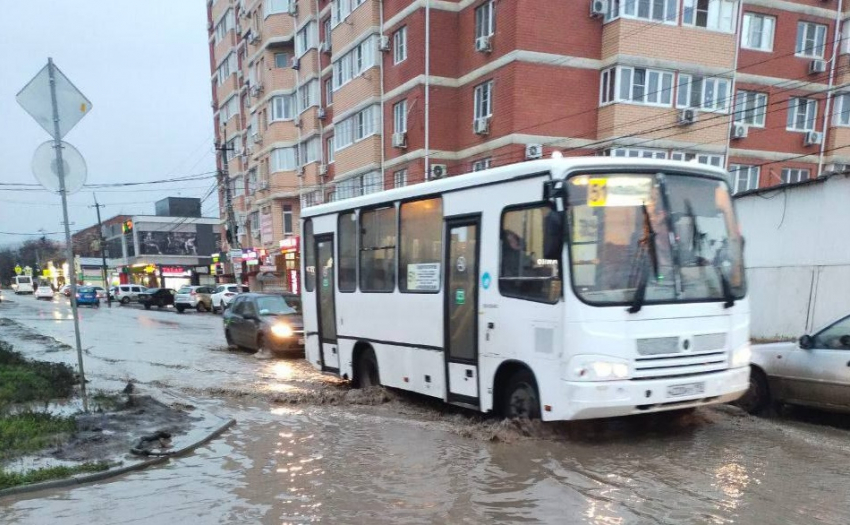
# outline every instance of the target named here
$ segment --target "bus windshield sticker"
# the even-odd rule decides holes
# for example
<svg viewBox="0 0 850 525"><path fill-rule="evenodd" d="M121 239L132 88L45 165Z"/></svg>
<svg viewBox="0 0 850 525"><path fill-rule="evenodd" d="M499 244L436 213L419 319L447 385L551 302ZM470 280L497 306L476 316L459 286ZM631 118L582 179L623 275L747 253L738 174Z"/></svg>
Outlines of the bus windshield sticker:
<svg viewBox="0 0 850 525"><path fill-rule="evenodd" d="M419 263L415 264L408 264L407 269L407 289L410 291L426 291L430 292L439 291L440 287L440 263Z"/></svg>
<svg viewBox="0 0 850 525"><path fill-rule="evenodd" d="M462 289L457 289L455 295L455 300L457 305L461 305L465 304L465 291Z"/></svg>
<svg viewBox="0 0 850 525"><path fill-rule="evenodd" d="M482 275L481 282L483 289L487 290L490 286L491 282L491 277L489 273L485 271Z"/></svg>
<svg viewBox="0 0 850 525"><path fill-rule="evenodd" d="M587 201L588 206L593 207L602 207L606 206L607 196L607 190L606 186L607 182L607 178L590 178L588 182Z"/></svg>
<svg viewBox="0 0 850 525"><path fill-rule="evenodd" d="M466 260L464 256L459 256L456 261L456 266L458 273L462 273L466 271Z"/></svg>
<svg viewBox="0 0 850 525"><path fill-rule="evenodd" d="M588 207L625 207L640 206L651 201L652 194L653 178L648 176L636 176L625 175L621 176L613 176L602 178L592 178L588 179L587 203Z"/></svg>

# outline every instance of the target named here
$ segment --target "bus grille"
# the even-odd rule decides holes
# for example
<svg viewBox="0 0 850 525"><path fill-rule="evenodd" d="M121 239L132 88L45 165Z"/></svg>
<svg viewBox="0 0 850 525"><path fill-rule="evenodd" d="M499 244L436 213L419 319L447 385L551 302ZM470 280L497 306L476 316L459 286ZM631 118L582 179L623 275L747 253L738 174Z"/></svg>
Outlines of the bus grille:
<svg viewBox="0 0 850 525"><path fill-rule="evenodd" d="M700 374L722 371L728 369L728 357L725 349L726 343L726 333L695 335L689 339L688 349L685 349L679 337L650 338L637 340L637 351L640 356L635 359L633 379L641 380Z"/></svg>

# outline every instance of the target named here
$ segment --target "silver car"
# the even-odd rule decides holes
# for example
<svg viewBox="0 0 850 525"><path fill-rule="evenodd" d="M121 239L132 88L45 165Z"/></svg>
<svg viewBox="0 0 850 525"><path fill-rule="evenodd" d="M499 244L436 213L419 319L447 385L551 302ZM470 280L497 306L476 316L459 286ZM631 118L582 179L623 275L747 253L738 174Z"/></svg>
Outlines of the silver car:
<svg viewBox="0 0 850 525"><path fill-rule="evenodd" d="M798 342L773 343L753 346L751 382L749 391L738 402L741 407L752 413L760 412L774 402L808 406L837 411L850 411L850 315L826 326L812 335L803 335Z"/></svg>

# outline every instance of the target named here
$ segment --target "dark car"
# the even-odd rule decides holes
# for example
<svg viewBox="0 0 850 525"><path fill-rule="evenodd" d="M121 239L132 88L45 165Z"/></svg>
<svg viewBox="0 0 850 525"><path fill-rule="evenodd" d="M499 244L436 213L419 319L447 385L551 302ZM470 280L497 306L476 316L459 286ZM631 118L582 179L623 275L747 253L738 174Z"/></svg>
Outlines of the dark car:
<svg viewBox="0 0 850 525"><path fill-rule="evenodd" d="M168 288L150 288L145 291L138 294L138 302L143 305L145 309L150 310L153 305L161 309L169 305L173 305L174 303L175 290Z"/></svg>
<svg viewBox="0 0 850 525"><path fill-rule="evenodd" d="M266 350L270 352L304 352L304 333L300 297L296 295L245 293L235 297L229 308L225 310L223 319L225 335L228 345L260 351Z"/></svg>

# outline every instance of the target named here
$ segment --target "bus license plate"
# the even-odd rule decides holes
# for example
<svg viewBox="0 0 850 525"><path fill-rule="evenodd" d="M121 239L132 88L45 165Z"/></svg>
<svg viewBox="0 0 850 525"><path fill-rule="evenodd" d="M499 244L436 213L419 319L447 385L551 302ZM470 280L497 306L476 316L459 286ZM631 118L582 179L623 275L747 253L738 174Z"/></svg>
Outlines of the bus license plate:
<svg viewBox="0 0 850 525"><path fill-rule="evenodd" d="M667 397L682 397L703 394L705 390L705 382L698 382L696 383L692 383L677 385L672 385L667 388Z"/></svg>

